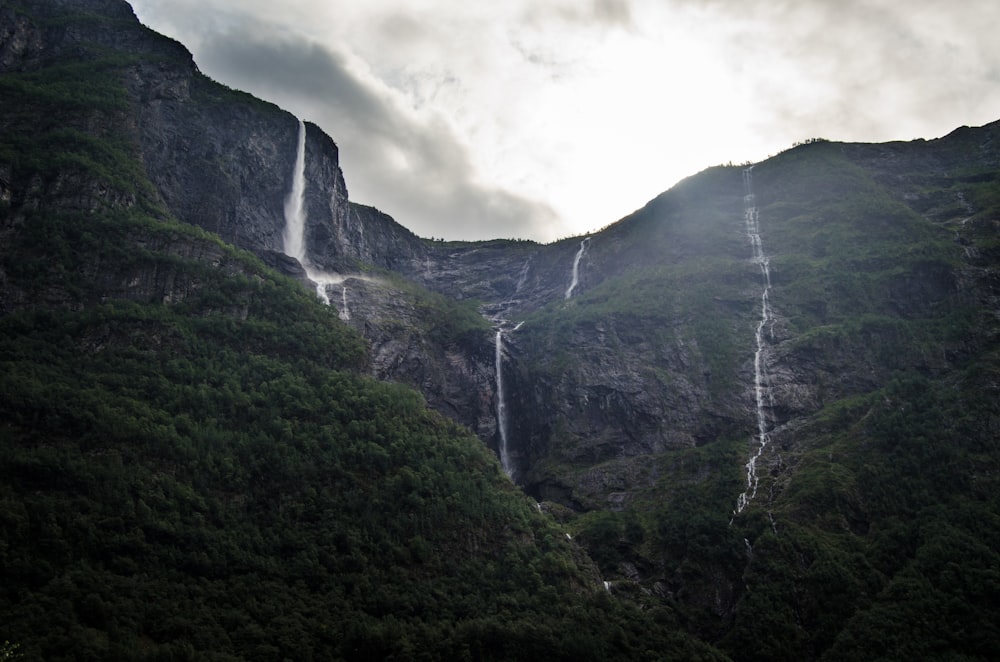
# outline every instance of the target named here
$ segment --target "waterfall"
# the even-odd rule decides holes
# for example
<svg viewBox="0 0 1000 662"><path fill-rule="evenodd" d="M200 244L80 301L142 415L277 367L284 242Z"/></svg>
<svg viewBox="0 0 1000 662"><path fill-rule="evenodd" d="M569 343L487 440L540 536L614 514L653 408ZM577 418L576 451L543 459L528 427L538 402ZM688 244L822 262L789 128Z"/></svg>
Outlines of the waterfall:
<svg viewBox="0 0 1000 662"><path fill-rule="evenodd" d="M331 302L328 295L326 289L328 283L320 281L316 285L316 292L318 297L322 300L325 305L329 306ZM309 270L307 268L307 276Z"/></svg>
<svg viewBox="0 0 1000 662"><path fill-rule="evenodd" d="M765 385L767 378L764 352L766 348L765 328L773 340L773 317L769 299L771 283L768 259L764 252L759 227L759 214L753 190L752 173L753 165L743 171L744 190L744 216L747 235L751 243L753 262L759 266L763 288L761 296L761 315L755 330L754 379L754 387L757 424L757 433L754 438L756 446L746 464L746 490L738 497L735 513L741 512L756 495L759 480L756 470L756 464L770 441L768 420L765 408L765 397L769 398L769 404L773 407L770 390Z"/></svg>
<svg viewBox="0 0 1000 662"><path fill-rule="evenodd" d="M497 407L497 425L500 439L499 452L501 462L504 472L513 479L513 467L510 461L508 449L507 413L502 373L503 353L503 331L498 328L495 338L495 363Z"/></svg>
<svg viewBox="0 0 1000 662"><path fill-rule="evenodd" d="M525 262L521 269L515 289L514 296L520 292L526 283L532 259L530 256Z"/></svg>
<svg viewBox="0 0 1000 662"><path fill-rule="evenodd" d="M578 284L579 270L579 265L582 258L585 254L591 237L587 237L582 240L579 248L575 256L572 268L572 273L571 282L565 293L565 299L570 299L573 293Z"/></svg>
<svg viewBox="0 0 1000 662"><path fill-rule="evenodd" d="M308 277L315 282L317 295L326 305L330 305L330 300L325 287L332 281L329 275L314 270L306 257L306 248L304 235L306 219L305 202L305 154L306 132L304 121L299 119L297 149L291 189L285 200L284 207L285 227L283 232L284 254L297 259L302 265Z"/></svg>
<svg viewBox="0 0 1000 662"><path fill-rule="evenodd" d="M348 309L347 298L347 290L346 285L342 285L342 307L339 313L340 319L344 321L350 321L350 314Z"/></svg>
<svg viewBox="0 0 1000 662"><path fill-rule="evenodd" d="M283 237L285 255L296 258L305 265L305 255L304 232L306 217L304 205L305 183L305 146L306 132L304 123L300 118L299 123L297 150L291 190L286 198L284 206L285 227Z"/></svg>
<svg viewBox="0 0 1000 662"><path fill-rule="evenodd" d="M331 305L328 286L342 284L345 278L340 274L324 272L316 268L306 256L305 229L306 218L305 203L305 190L306 186L305 167L306 130L304 121L300 119L298 132L297 149L291 188L284 202L284 211L285 227L283 233L283 249L285 254L298 260L302 265L308 278L316 283L316 294L327 306ZM346 284L342 286L343 307L339 314L340 319L347 321L351 318L347 306Z"/></svg>

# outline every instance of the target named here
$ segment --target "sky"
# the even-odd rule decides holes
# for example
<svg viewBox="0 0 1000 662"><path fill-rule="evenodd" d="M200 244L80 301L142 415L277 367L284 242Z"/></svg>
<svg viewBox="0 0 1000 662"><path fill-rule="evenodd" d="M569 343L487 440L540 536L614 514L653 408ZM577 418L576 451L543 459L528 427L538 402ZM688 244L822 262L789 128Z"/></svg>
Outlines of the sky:
<svg viewBox="0 0 1000 662"><path fill-rule="evenodd" d="M201 71L216 80L266 99L323 128L337 142L351 200L377 207L420 236L458 240L518 238L547 242L592 232L618 220L684 178L716 164L757 162L809 138L864 142L937 138L962 125L978 126L1000 119L1000 48L996 44L1000 7L998 0L326 0L130 0L142 23L187 45Z"/></svg>

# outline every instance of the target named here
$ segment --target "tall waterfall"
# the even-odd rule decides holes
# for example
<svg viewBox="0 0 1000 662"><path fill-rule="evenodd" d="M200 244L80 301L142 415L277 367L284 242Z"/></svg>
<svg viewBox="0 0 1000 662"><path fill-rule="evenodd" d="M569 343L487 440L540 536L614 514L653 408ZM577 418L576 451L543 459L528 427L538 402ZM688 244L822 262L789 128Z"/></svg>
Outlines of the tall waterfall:
<svg viewBox="0 0 1000 662"><path fill-rule="evenodd" d="M283 237L285 255L296 258L305 265L305 253L304 232L306 217L304 202L305 186L305 147L306 131L304 123L300 118L299 125L297 150L291 190L286 198L284 206L285 227Z"/></svg>
<svg viewBox="0 0 1000 662"><path fill-rule="evenodd" d="M305 192L306 186L305 163L306 130L304 121L299 119L297 149L291 189L285 200L284 209L285 227L283 233L283 249L285 254L298 260L302 265L308 278L316 283L316 295L327 305L332 305L327 288L331 285L342 284L344 279L343 275L327 273L317 269L306 256L305 227L307 216L305 209ZM347 310L346 285L342 291L343 307L339 314L342 320L349 320L350 316Z"/></svg>
<svg viewBox="0 0 1000 662"><path fill-rule="evenodd" d="M573 293L578 284L579 278L579 265L582 258L585 254L590 241L590 237L587 237L582 240L573 262L571 278L571 282L565 293L565 299L570 299Z"/></svg>
<svg viewBox="0 0 1000 662"><path fill-rule="evenodd" d="M297 150L291 189L285 200L284 207L285 227L283 233L284 253L299 260L305 270L308 277L315 282L317 294L326 305L331 305L326 289L329 279L326 275L313 270L306 256L306 248L304 235L306 219L305 202L305 154L306 132L304 121L299 119Z"/></svg>
<svg viewBox="0 0 1000 662"><path fill-rule="evenodd" d="M770 397L770 389L765 384L767 376L764 354L767 346L764 330L773 328L773 317L769 299L771 284L768 257L764 254L759 225L759 214L754 195L752 175L753 165L743 171L744 190L744 213L746 232L751 244L753 262L759 266L763 288L761 296L761 315L755 330L754 379L755 403L757 423L756 446L746 464L746 490L737 498L736 513L741 512L756 495L759 480L756 469L756 464L770 441L768 417L765 408L765 397Z"/></svg>
<svg viewBox="0 0 1000 662"><path fill-rule="evenodd" d="M513 467L509 457L507 421L507 408L505 397L502 372L503 354L503 331L498 328L495 338L495 363L497 407L497 425L500 438L499 451L501 463L504 471L509 477L513 478Z"/></svg>

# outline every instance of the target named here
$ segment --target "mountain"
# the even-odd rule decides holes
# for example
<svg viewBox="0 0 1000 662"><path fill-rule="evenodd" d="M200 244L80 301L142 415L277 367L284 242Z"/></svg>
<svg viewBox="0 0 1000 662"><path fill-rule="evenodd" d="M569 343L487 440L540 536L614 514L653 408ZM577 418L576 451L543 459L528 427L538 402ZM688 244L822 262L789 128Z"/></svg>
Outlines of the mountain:
<svg viewBox="0 0 1000 662"><path fill-rule="evenodd" d="M991 659L1000 645L991 601L1000 588L998 540L1000 122L931 140L877 145L810 140L756 165L710 167L599 232L546 245L525 241L445 242L419 238L379 210L350 201L335 142L318 127L202 75L182 45L142 27L120 0L0 0L0 443L1 635L28 658L406 659Z"/></svg>
<svg viewBox="0 0 1000 662"><path fill-rule="evenodd" d="M293 176L299 121L277 108L216 84L199 74L182 46L142 28L124 2L77 1L0 3L0 394L0 624L4 659L435 659L652 659L654 650L679 658L721 659L721 654L675 627L659 628L673 613L647 614L607 593L591 559L505 477L496 458L467 430L428 409L418 391L370 378L377 361L362 338L299 282L307 274L301 263L282 254L283 204ZM307 175L322 178L329 188L306 195L309 214L320 203L346 225L375 212L347 206L333 142L310 125ZM462 307L398 278L402 310L441 317L427 332L462 332ZM337 258L357 265L362 245ZM394 225L385 225L404 240L418 241Z"/></svg>

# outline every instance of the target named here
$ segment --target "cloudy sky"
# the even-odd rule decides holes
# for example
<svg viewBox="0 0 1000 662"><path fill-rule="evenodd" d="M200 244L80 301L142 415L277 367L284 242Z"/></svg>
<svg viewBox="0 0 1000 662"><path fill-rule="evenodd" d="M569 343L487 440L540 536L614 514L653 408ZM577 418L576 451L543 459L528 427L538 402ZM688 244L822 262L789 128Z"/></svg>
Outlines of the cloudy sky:
<svg viewBox="0 0 1000 662"><path fill-rule="evenodd" d="M683 178L718 163L757 161L810 137L869 142L938 137L961 125L981 125L1000 118L1000 49L996 45L1000 2L993 0L351 0L131 0L141 22L186 44L202 71L217 80L269 100L322 127L337 141L351 199L378 207L421 236L452 239L521 238L549 241L598 229L622 217Z"/></svg>

